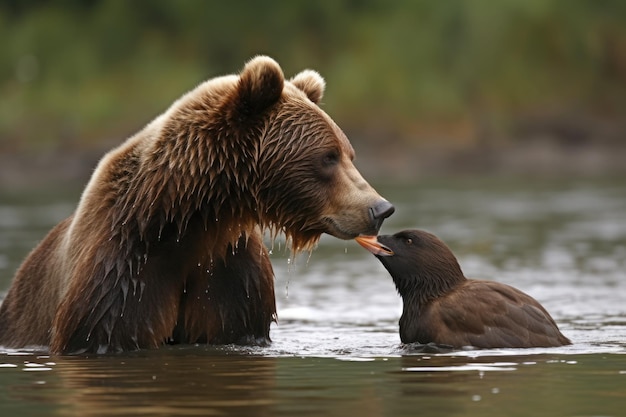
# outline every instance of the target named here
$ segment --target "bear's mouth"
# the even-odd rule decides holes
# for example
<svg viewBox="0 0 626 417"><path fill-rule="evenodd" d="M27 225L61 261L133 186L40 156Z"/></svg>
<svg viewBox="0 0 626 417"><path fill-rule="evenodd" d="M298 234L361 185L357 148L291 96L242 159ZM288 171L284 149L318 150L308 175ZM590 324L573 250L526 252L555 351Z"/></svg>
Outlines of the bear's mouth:
<svg viewBox="0 0 626 417"><path fill-rule="evenodd" d="M347 240L351 240L359 236L362 232L349 231L345 229L334 219L330 217L324 217L324 222L327 226L324 232L333 236L340 239Z"/></svg>

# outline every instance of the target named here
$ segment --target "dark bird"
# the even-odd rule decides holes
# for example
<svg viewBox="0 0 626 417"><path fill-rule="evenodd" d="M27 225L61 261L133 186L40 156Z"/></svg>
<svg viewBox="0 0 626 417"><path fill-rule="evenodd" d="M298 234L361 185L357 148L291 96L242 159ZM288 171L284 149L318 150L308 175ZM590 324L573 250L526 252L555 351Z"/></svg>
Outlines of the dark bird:
<svg viewBox="0 0 626 417"><path fill-rule="evenodd" d="M389 272L403 301L403 312L399 322L401 342L406 343L434 343L456 347L499 348L552 347L571 344L570 340L563 335L550 315L535 299L521 291L508 285L493 281L466 279L452 251L435 235L419 230L405 230L393 235L371 236L361 236L356 239L359 244L374 254Z"/></svg>

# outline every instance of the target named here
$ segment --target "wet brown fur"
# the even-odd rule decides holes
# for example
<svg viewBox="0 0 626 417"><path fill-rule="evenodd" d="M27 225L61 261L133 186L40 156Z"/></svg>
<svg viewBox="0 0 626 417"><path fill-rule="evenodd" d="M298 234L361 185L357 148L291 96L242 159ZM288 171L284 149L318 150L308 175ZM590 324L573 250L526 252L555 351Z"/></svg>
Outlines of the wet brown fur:
<svg viewBox="0 0 626 417"><path fill-rule="evenodd" d="M279 66L268 57L258 57L248 63L239 76L232 75L209 80L178 100L162 115L103 158L83 194L76 212L52 230L21 266L0 309L0 345L17 348L34 345L48 346L52 353L119 351L155 347L167 342L246 343L268 343L270 323L275 319L273 272L262 237L262 229L286 235L294 251L312 248L324 232L345 239L373 231L367 208L382 200L352 165L354 153L347 139L335 124L317 105L324 91L324 82L314 71L304 71L287 82Z"/></svg>

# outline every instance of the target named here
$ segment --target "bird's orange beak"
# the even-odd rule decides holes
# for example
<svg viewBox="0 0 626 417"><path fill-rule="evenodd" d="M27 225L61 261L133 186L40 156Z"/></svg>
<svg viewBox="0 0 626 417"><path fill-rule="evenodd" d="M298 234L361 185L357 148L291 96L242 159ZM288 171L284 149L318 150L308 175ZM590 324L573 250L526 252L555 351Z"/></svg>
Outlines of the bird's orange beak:
<svg viewBox="0 0 626 417"><path fill-rule="evenodd" d="M355 239L360 245L373 254L377 256L390 256L394 255L394 252L386 246L379 243L376 236L362 236L362 235L355 238Z"/></svg>

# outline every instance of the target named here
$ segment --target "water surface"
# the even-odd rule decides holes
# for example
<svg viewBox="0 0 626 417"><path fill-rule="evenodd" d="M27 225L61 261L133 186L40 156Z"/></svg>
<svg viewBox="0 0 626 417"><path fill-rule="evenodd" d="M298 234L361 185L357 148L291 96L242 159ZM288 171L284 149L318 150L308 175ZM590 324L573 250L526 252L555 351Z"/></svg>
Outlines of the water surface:
<svg viewBox="0 0 626 417"><path fill-rule="evenodd" d="M626 180L531 182L494 180L457 181L376 187L396 205L396 213L384 223L382 233L393 233L404 228L423 228L440 236L454 250L467 276L500 281L518 287L541 301L574 344L563 348L474 350L439 353L426 352L400 345L397 323L402 307L390 277L376 259L355 243L324 237L315 251L293 258L280 239L273 243L272 258L275 271L279 323L272 328L272 345L266 348L225 346L177 346L120 355L67 357L42 355L34 352L0 351L0 411L2 415L260 415L344 415L349 412L365 416L437 415L490 416L512 415L617 416L626 413ZM19 192L0 189L0 290L3 294L22 259L53 225L74 210L80 189Z"/></svg>

